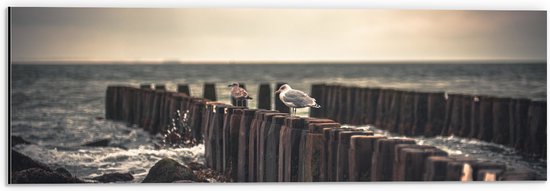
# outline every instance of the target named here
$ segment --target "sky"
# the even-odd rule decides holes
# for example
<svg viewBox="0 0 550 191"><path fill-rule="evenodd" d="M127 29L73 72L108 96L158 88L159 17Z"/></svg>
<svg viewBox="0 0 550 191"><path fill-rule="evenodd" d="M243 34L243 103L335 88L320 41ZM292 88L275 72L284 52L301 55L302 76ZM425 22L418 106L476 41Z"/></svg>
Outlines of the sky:
<svg viewBox="0 0 550 191"><path fill-rule="evenodd" d="M151 8L27 8L12 8L10 17L11 43L11 56L13 61L196 61L218 61L227 62L250 61L393 61L444 60L546 60L547 24L545 11L467 11L344 9L207 9L180 8L176 9Z"/></svg>

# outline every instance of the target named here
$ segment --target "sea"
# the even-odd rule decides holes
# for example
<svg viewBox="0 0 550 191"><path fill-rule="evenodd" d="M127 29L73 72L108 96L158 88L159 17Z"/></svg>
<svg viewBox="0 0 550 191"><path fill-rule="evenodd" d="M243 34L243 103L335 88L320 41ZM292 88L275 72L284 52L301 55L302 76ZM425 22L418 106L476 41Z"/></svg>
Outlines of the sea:
<svg viewBox="0 0 550 191"><path fill-rule="evenodd" d="M311 84L317 83L340 84L352 86L390 88L428 92L432 91L530 99L535 100L547 100L547 63L445 63L380 63L376 64L344 63L305 63L283 64L279 63L241 64L143 64L97 63L93 64L71 63L40 63L11 63L10 68L10 132L33 143L29 145L17 145L14 149L24 154L54 167L64 167L77 177L87 180L95 176L113 172L131 172L136 179L125 183L142 181L151 167L159 160L166 157L182 162L195 162L204 163L204 144L183 148L158 147L162 142L162 135L152 135L137 127L128 126L123 123L103 119L105 112L105 94L108 85L127 85L137 87L144 83L165 84L168 90L176 91L177 84L189 84L192 96L202 97L203 83L216 83L217 99L230 104L228 84L235 82L244 83L251 96L256 97L259 84L270 83L273 89L277 82L287 83L294 89L310 92ZM421 144L432 145L442 149L453 155L467 155L479 158L503 162L510 166L531 169L537 172L541 177L546 178L547 160L524 156L505 146L473 139L439 136L430 138L422 137L411 137ZM109 147L83 147L82 144L99 139L111 139ZM401 136L378 130L375 126L367 125L360 127L374 130L378 133L394 137ZM308 109L298 109L298 116L308 116ZM255 108L256 104L253 100L248 107Z"/></svg>

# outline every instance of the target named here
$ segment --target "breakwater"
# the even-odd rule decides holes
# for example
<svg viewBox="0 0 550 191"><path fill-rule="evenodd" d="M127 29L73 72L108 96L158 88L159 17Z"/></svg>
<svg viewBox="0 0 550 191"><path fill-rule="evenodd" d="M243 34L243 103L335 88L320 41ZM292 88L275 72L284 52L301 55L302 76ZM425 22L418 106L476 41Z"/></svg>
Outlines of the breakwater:
<svg viewBox="0 0 550 191"><path fill-rule="evenodd" d="M526 154L546 158L547 140L546 101L534 101L527 99L508 98L480 95L447 94L443 92L419 92L391 89L321 84L312 84L311 95L316 98L318 103L324 106L324 108L311 110L310 116L330 118L341 123L356 125L373 125L378 128L408 136L455 136L476 139L508 146Z"/></svg>
<svg viewBox="0 0 550 191"><path fill-rule="evenodd" d="M533 180L537 178L533 172L523 169L514 169L500 163L459 156L449 156L446 152L432 146L420 145L411 139L388 138L363 129L342 127L341 123L354 123L343 121L365 116L352 113L358 111L353 105L355 100L346 99L334 92L324 98L316 97L325 110L311 111L313 117L295 117L279 110L251 109L229 105L204 98L191 97L186 93L171 92L164 89L145 85L141 87L109 86L106 91L105 110L107 119L121 121L138 126L152 133L165 132L175 111L185 112L194 139L204 141L205 149L206 165L229 176L236 182L285 182L318 181L428 181L491 180ZM392 100L400 100L402 97L392 97L387 103L394 111L396 106ZM326 98L340 98L332 105L325 103ZM318 89L312 88L313 96L317 95ZM331 113L329 117L321 117L327 112ZM423 104L417 104L412 107L418 107ZM333 110L330 106L339 107ZM346 96L356 95L351 93Z"/></svg>

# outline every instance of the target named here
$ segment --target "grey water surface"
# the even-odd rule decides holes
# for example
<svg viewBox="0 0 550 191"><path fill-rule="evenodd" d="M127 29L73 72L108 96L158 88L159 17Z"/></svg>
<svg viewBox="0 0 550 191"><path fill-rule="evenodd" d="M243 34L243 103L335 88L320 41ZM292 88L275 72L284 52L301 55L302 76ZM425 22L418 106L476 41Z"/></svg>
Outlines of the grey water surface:
<svg viewBox="0 0 550 191"><path fill-rule="evenodd" d="M309 92L312 83L338 83L347 85L392 88L422 91L444 91L450 93L479 94L539 100L546 100L546 64L453 64L263 64L259 65L245 64L150 64L146 65L108 64L93 65L73 64L13 64L11 72L11 133L37 144L31 145L18 145L15 149L31 157L54 166L64 167L81 178L87 178L109 172L132 172L136 178L133 182L141 182L147 174L147 170L163 157L170 157L180 161L204 162L203 145L190 148L173 148L157 149L154 144L161 137L151 135L136 127L129 127L125 124L100 119L104 116L104 99L107 86L118 84L137 86L142 83L166 83L168 90L175 90L178 83L190 84L192 96L202 96L202 84L206 82L215 82L219 100L230 104L227 84L234 82L244 83L252 96L256 98L258 85L264 83L287 82L294 88ZM437 137L431 138L413 137L420 144L434 145L447 151L451 154L464 154L486 159L501 161L509 165L529 168L546 178L546 160L526 157L520 155L510 148L500 145L455 137ZM103 138L112 138L111 147L80 147L84 143ZM299 109L298 114L307 117L308 109ZM253 100L249 105L253 108L257 105ZM397 136L383 131L378 132L382 134ZM370 125L361 127L375 129Z"/></svg>

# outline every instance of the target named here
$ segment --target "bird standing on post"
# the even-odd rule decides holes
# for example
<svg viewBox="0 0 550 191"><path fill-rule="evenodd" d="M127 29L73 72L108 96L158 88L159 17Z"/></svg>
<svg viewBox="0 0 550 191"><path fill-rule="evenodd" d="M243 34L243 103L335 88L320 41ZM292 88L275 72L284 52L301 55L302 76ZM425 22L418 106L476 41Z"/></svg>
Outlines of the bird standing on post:
<svg viewBox="0 0 550 191"><path fill-rule="evenodd" d="M233 83L227 86L230 87L231 87L231 97L235 99L236 101L236 106L241 106L243 101L246 101L247 99L251 99L253 98L249 96L247 91L244 89L240 87L238 83Z"/></svg>
<svg viewBox="0 0 550 191"><path fill-rule="evenodd" d="M299 90L295 90L291 88L288 84L284 84L274 93L279 93L279 98L287 107L291 108L291 116L295 115L296 113L296 108L303 108L307 107L320 108L321 106L316 103L316 100L305 93Z"/></svg>

